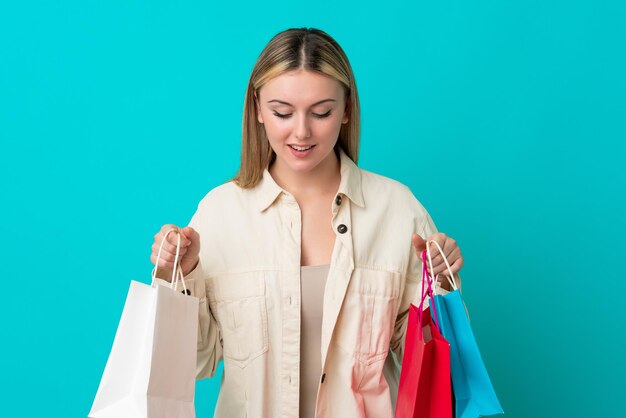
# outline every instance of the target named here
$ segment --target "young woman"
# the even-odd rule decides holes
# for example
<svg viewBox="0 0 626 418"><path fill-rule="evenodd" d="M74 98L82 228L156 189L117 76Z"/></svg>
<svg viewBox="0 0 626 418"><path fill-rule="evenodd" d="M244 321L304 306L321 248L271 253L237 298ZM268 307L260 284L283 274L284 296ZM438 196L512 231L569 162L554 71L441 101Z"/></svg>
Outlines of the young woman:
<svg viewBox="0 0 626 418"><path fill-rule="evenodd" d="M251 74L245 98L241 165L236 178L213 189L200 202L188 226L181 228L171 224L164 225L155 236L151 259L154 264L163 235L174 227L182 236L180 262L190 293L200 299L197 379L213 376L220 360L224 359L224 370L215 417L393 417L409 305L418 301L421 276L420 252L425 248L425 239L438 241L457 274L464 261L455 241L437 230L429 214L404 184L356 167L359 144L359 102L355 80L348 59L337 42L326 33L313 29L290 29L277 34L262 51ZM177 238L169 233L159 265L159 277L170 279ZM442 257L435 257L433 274L445 274ZM438 289L445 294L445 279Z"/></svg>

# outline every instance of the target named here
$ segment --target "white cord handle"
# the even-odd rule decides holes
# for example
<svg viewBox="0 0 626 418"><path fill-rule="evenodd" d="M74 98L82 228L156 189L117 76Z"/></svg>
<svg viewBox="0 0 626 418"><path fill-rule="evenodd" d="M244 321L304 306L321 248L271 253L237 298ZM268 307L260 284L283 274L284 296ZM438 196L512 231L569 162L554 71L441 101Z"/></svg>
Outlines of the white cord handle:
<svg viewBox="0 0 626 418"><path fill-rule="evenodd" d="M434 240L427 241L427 252L431 276L433 276L433 268L430 248L429 244L432 242L437 246L440 253L443 259L450 274L447 278L453 290L458 290L457 286L454 279L454 275L452 271L449 263L440 245ZM436 284L438 275L433 279ZM437 287L433 285L433 291L434 293Z"/></svg>
<svg viewBox="0 0 626 418"><path fill-rule="evenodd" d="M180 236L180 232L176 228L172 228L166 232L161 242L157 256L155 266L152 271L152 282L153 286L156 278L156 274L158 269L158 265L160 258L161 252L166 239L170 232L176 232L178 237L176 249L176 253L174 263L174 267L172 273L172 279L170 283L170 288L177 290L178 281L180 280L182 283L184 293L187 294L187 289L184 280L182 269L178 263L179 257L181 240Z"/></svg>
<svg viewBox="0 0 626 418"><path fill-rule="evenodd" d="M179 281L179 279L182 284L183 288L183 292L184 294L188 294L187 288L186 287L182 270L180 263L177 270L176 281L170 287L174 289L176 292L177 288L177 285Z"/></svg>

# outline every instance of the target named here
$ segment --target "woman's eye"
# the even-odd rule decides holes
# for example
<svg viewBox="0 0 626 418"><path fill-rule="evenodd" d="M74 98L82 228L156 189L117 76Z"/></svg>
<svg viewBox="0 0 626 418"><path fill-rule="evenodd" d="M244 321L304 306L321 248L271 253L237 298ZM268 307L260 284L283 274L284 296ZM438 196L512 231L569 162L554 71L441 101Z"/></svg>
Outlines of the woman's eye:
<svg viewBox="0 0 626 418"><path fill-rule="evenodd" d="M330 109L329 111L323 114L321 114L313 113L313 116L320 119L326 118L330 116L332 111ZM292 116L290 115L292 114L282 114L275 111L272 113L277 117L281 118L282 119L286 119Z"/></svg>
<svg viewBox="0 0 626 418"><path fill-rule="evenodd" d="M323 114L318 114L314 113L313 115L316 117L321 119L330 116L331 112L331 110L329 110L329 111Z"/></svg>

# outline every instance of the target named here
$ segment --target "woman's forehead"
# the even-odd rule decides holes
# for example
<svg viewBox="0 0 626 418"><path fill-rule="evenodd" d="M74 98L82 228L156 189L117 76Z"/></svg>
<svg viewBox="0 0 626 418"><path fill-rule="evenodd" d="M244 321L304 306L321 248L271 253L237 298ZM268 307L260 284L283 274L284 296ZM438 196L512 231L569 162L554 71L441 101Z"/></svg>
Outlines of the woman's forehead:
<svg viewBox="0 0 626 418"><path fill-rule="evenodd" d="M303 70L295 70L286 72L269 80L260 90L261 97L264 102L275 100L288 103L294 106L309 106L326 99L335 99L337 102L343 95L343 90L341 84L336 80L330 77L315 72Z"/></svg>

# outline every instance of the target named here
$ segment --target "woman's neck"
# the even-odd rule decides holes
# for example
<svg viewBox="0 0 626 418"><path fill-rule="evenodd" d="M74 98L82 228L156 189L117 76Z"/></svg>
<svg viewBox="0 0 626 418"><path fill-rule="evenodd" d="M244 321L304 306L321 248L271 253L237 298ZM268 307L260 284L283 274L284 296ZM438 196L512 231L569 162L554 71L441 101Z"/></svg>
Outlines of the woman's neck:
<svg viewBox="0 0 626 418"><path fill-rule="evenodd" d="M280 164L280 161L275 161L268 170L274 180L279 186L293 195L298 200L321 195L330 194L334 194L338 189L341 180L339 156L333 151L328 157L312 170L307 172L295 172L291 170L287 166Z"/></svg>

